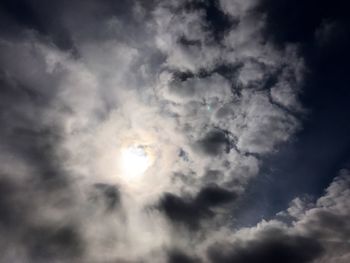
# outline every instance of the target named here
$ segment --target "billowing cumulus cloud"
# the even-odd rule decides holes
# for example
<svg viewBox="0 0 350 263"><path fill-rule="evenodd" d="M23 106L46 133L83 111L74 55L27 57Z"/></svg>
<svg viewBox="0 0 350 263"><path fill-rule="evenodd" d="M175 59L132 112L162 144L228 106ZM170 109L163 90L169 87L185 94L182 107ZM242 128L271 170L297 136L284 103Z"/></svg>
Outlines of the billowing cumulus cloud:
<svg viewBox="0 0 350 263"><path fill-rule="evenodd" d="M309 71L302 48L292 41L281 44L270 36L270 1L171 1L67 1L48 3L44 1L5 1L0 4L0 23L5 25L0 31L0 120L1 124L0 169L0 262L46 262L164 262L175 263L198 262L284 262L297 263L317 262L346 263L349 259L350 227L346 220L349 216L349 172L343 169L326 190L325 194L317 199L297 197L283 210L270 219L251 226L235 226L235 219L249 193L248 189L261 175L261 167L266 158L278 154L280 147L294 140L301 130L308 111L300 98ZM323 23L314 33L325 43L336 23Z"/></svg>

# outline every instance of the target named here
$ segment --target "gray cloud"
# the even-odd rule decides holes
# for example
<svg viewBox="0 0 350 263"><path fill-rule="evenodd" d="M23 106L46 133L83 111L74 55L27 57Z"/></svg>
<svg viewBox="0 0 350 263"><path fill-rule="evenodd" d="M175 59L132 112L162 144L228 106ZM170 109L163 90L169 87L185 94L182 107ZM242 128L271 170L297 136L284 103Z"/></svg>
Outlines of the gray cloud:
<svg viewBox="0 0 350 263"><path fill-rule="evenodd" d="M237 196L236 193L227 190L214 185L210 185L201 189L197 196L193 198L189 197L182 197L176 196L172 194L165 194L162 198L158 206L159 210L165 213L165 214L172 222L177 223L184 224L190 228L194 230L198 230L201 220L205 220L209 217L213 217L215 214L212 209L218 206L229 203L235 200Z"/></svg>
<svg viewBox="0 0 350 263"><path fill-rule="evenodd" d="M181 262L186 263L197 263L201 262L200 259L196 258L197 257L192 257L181 252L176 250L174 250L169 253L169 257L168 262L171 263Z"/></svg>
<svg viewBox="0 0 350 263"><path fill-rule="evenodd" d="M210 248L208 252L211 262L270 262L310 262L319 257L323 250L320 244L315 240L299 236L288 235L277 229L270 229L262 232L254 239L242 244L227 245L229 244L217 244Z"/></svg>

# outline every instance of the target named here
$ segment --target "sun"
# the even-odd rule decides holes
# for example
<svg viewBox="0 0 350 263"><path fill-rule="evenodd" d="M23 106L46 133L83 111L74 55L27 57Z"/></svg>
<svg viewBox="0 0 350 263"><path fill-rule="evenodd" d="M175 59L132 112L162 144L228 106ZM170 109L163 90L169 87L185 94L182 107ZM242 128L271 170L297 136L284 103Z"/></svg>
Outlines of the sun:
<svg viewBox="0 0 350 263"><path fill-rule="evenodd" d="M143 146L131 146L121 150L121 168L123 176L129 178L136 178L141 176L144 174L151 164L151 159L147 152Z"/></svg>

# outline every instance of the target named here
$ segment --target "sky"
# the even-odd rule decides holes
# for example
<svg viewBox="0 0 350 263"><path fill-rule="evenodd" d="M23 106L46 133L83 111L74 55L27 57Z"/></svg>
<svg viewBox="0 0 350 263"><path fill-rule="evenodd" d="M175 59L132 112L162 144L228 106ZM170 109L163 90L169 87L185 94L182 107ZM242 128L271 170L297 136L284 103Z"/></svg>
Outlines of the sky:
<svg viewBox="0 0 350 263"><path fill-rule="evenodd" d="M350 31L347 1L287 0L69 0L54 1L36 0L1 0L0 8L0 262L21 263L300 263L350 263L350 91L349 87Z"/></svg>

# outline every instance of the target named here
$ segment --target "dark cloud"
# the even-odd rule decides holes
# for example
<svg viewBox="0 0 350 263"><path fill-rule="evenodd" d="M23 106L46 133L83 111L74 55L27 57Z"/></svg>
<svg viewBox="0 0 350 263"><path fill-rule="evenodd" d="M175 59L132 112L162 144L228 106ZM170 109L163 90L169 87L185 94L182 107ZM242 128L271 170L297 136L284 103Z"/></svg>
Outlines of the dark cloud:
<svg viewBox="0 0 350 263"><path fill-rule="evenodd" d="M348 239L350 236L350 225L347 219L349 215L341 215L328 210L323 211L321 210L314 214L309 223L310 225L308 229L312 235L316 238L320 239L325 238L333 238L330 236L337 236L341 239Z"/></svg>
<svg viewBox="0 0 350 263"><path fill-rule="evenodd" d="M17 66L5 68L12 62L5 59L9 54L1 53L1 70L0 79L2 90L0 95L1 107L0 121L3 128L1 132L1 148L0 155L2 159L2 169L7 170L0 175L0 235L9 237L7 245L3 245L4 239L1 240L1 261L8 262L14 262L23 257L24 262L41 262L54 261L59 259L68 261L83 255L83 240L76 225L63 221L59 224L43 219L50 214L49 210L68 211L75 202L68 174L59 162L56 152L61 136L56 124L59 120L52 120L51 126L46 124L43 117L44 111L48 108L55 94L55 85L58 80L41 70L44 62L38 57L35 65L37 72L33 72L26 81L26 73ZM51 83L51 93L40 89L45 86ZM10 254L15 250L22 251L15 257ZM41 82L32 81L40 75ZM27 58L25 63L34 63ZM35 54L31 57L35 60ZM3 47L2 52L7 48Z"/></svg>
<svg viewBox="0 0 350 263"><path fill-rule="evenodd" d="M5 177L7 175L2 175L0 183L0 222L1 228L6 229L11 229L19 225L21 225L26 218L29 207L27 207L23 200L17 200L18 191L22 190L12 181Z"/></svg>
<svg viewBox="0 0 350 263"><path fill-rule="evenodd" d="M194 198L190 197L182 197L172 194L168 193L163 196L160 201L158 205L158 209L163 212L172 222L177 223L184 224L191 229L196 230L200 225L201 221L206 219L211 216L214 216L212 209L218 206L226 204L235 200L237 196L235 193L219 187L215 185L211 185L201 189L198 193Z"/></svg>
<svg viewBox="0 0 350 263"><path fill-rule="evenodd" d="M183 36L178 39L180 40L178 40L181 45L194 46L200 46L201 44L200 40L195 40L189 39L184 36Z"/></svg>
<svg viewBox="0 0 350 263"><path fill-rule="evenodd" d="M6 155L11 155L23 161L38 170L37 179L37 183L46 183L52 187L60 187L66 185L66 174L57 162L55 151L56 146L60 141L60 132L56 125L56 121L52 121L51 126L45 124L41 117L44 112L49 106L54 94L54 87L52 87L52 94L46 94L39 89L34 83L22 83L21 76L13 75L17 72L11 72L9 68L7 72L2 71L0 75L0 82L2 86L2 92L0 96L1 106L0 120L4 128L0 131L2 147L7 151ZM46 75L40 85L45 85L46 80L54 85L55 79L49 77L45 79ZM38 69L43 65L37 64Z"/></svg>
<svg viewBox="0 0 350 263"><path fill-rule="evenodd" d="M197 142L196 146L204 153L211 156L215 156L220 155L224 153L229 153L232 147L233 147L233 143L232 138L229 137L230 135L222 131L218 130L214 130L214 131L209 132L206 136Z"/></svg>
<svg viewBox="0 0 350 263"><path fill-rule="evenodd" d="M197 229L199 226L199 222L200 220L209 216L210 212L206 209L197 205L197 204L190 200L171 194L165 194L162 198L159 204L159 208L169 219L175 223L180 223L184 224L192 229Z"/></svg>
<svg viewBox="0 0 350 263"><path fill-rule="evenodd" d="M17 250L18 252L17 259L24 257L26 262L43 262L59 260L71 261L77 259L82 256L85 246L83 238L80 233L79 227L74 223L67 219L57 224L44 219L44 214L47 214L49 209L56 210L54 209L63 210L68 209L73 201L71 194L67 189L63 194L53 189L38 187L34 181L29 181L31 184L26 185L12 175L6 175L2 174L0 182L0 234L7 237L6 240L1 239L0 246L2 253L0 260L5 262L15 260L17 255L11 255L12 251ZM45 192L50 191L51 193Z"/></svg>
<svg viewBox="0 0 350 263"><path fill-rule="evenodd" d="M194 257L192 257L178 250L173 250L169 252L168 253L168 263L199 263L201 262L198 258Z"/></svg>
<svg viewBox="0 0 350 263"><path fill-rule="evenodd" d="M120 1L102 0L104 1L88 0L82 5L80 1L65 1L48 3L47 1L39 0L5 0L0 3L0 12L1 16L0 21L3 26L1 30L2 35L12 39L17 39L21 37L25 37L32 32L39 38L43 39L61 49L69 52L74 55L79 56L78 42L82 39L88 40L107 39L114 38L108 30L97 30L101 25L113 17L129 22L123 25L134 30L138 23L138 17L134 17L134 8L137 3L143 8L145 18L149 19L150 11L154 6L154 1L142 1L142 3L126 1ZM130 37L120 31L119 38L130 41L134 38L138 38L138 34L134 34L130 31Z"/></svg>
<svg viewBox="0 0 350 263"><path fill-rule="evenodd" d="M210 207L216 206L222 204L229 202L233 200L237 197L236 194L227 190L214 185L212 186L208 186L202 189L201 190L196 197L196 202L200 204L201 206Z"/></svg>
<svg viewBox="0 0 350 263"><path fill-rule="evenodd" d="M63 6L56 3L48 3L44 1L18 0L9 1L6 0L1 2L0 7L0 12L2 15L1 21L4 26L1 31L10 37L18 37L18 34L22 35L26 33L25 31L31 30L36 32L49 39L59 47L66 50L74 48L74 45L70 34L63 22ZM53 17L56 19L49 19Z"/></svg>
<svg viewBox="0 0 350 263"><path fill-rule="evenodd" d="M92 201L98 203L96 204L100 206L102 205L106 207L109 211L116 209L120 204L120 194L118 189L116 186L100 183L94 185L96 191L92 194L91 199ZM102 199L102 204L99 203L99 199Z"/></svg>
<svg viewBox="0 0 350 263"><path fill-rule="evenodd" d="M31 259L35 262L42 262L56 260L63 260L67 261L78 260L83 255L84 245L82 240L76 227L72 225L58 227L52 226L42 226L35 228L28 229L25 234L23 242L28 245L29 254Z"/></svg>
<svg viewBox="0 0 350 263"><path fill-rule="evenodd" d="M277 263L281 262L290 263L302 263L313 262L313 260L319 257L323 251L322 246L314 239L293 235L289 235L278 229L270 229L263 232L261 235L254 239L242 244L218 244L208 249L208 255L212 263L220 262L224 263L229 262L245 263L243 262L260 263L266 262L273 263Z"/></svg>

